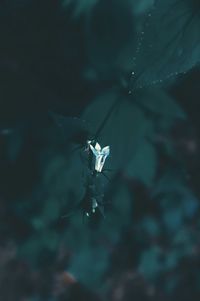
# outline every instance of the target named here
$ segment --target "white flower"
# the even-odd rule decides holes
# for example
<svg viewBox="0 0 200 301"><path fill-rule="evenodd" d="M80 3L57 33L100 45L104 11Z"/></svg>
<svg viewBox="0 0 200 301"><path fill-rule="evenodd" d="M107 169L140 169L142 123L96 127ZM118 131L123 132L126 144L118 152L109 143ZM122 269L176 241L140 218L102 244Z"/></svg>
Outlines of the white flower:
<svg viewBox="0 0 200 301"><path fill-rule="evenodd" d="M102 148L101 147L97 141L94 148L92 144L91 145L91 141L88 141L89 146L93 153L95 157L95 169L97 172L101 172L104 165L106 159L110 153L110 147L108 146L106 146Z"/></svg>

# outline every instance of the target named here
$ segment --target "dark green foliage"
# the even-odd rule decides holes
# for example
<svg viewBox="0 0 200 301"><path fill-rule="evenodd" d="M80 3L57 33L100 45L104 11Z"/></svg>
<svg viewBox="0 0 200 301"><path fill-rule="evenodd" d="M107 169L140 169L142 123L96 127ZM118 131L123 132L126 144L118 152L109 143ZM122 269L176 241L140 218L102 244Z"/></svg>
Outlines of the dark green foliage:
<svg viewBox="0 0 200 301"><path fill-rule="evenodd" d="M200 28L200 1L104 0L26 1L6 0L0 3L0 228L0 300L5 301L109 300L113 301L146 300L199 300L199 233L200 229L199 148L199 111L198 98L199 94ZM88 140L97 140L102 147L109 145L111 151L105 162L103 171L92 181L94 158L90 166ZM94 187L90 188L96 198L102 202L103 214L98 210L88 218L82 210L82 200L87 196L88 185L92 182Z"/></svg>

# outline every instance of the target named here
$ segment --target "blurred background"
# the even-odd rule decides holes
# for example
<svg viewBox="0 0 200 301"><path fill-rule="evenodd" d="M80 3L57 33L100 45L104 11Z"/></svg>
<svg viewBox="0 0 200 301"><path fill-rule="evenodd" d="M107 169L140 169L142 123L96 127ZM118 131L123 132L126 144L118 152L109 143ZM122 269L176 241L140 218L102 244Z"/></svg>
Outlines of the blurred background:
<svg viewBox="0 0 200 301"><path fill-rule="evenodd" d="M200 93L200 4L198 0L73 0L54 1L50 0L1 0L0 5L0 301L62 301L66 300L155 301L196 301L200 299L200 184L200 151L199 147L200 135L199 101ZM92 195L88 195L88 181L91 177L91 168L88 164L87 140L95 137L102 146L109 145L111 152L104 165L105 175L100 174L94 182L93 194L101 201L101 208L88 218L82 209L83 201L91 202Z"/></svg>

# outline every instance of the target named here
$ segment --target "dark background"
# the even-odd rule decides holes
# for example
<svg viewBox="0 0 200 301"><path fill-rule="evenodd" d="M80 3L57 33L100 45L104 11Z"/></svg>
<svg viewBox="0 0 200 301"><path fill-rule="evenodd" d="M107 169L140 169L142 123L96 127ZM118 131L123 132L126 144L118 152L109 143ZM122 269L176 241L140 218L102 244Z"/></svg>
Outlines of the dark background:
<svg viewBox="0 0 200 301"><path fill-rule="evenodd" d="M196 0L156 0L67 0L63 1L43 0L2 0L0 4L0 300L6 301L107 300L115 301L144 300L197 301L200 297L200 278L199 274L200 254L200 184L200 152L199 148L200 130L199 112L200 80L200 3ZM112 151L105 164L106 178L101 174L95 186L95 195L102 196L105 218L98 212L87 219L80 207L87 189L87 181L89 174L86 146L87 140L95 136L101 146L109 145Z"/></svg>

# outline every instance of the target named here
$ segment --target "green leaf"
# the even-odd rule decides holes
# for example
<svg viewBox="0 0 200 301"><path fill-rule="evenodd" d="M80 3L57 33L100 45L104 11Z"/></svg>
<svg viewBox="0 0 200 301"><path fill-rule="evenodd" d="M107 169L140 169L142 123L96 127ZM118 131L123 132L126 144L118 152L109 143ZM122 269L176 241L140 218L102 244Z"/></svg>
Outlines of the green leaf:
<svg viewBox="0 0 200 301"><path fill-rule="evenodd" d="M156 151L154 146L144 139L140 144L135 155L134 155L126 169L126 173L129 177L138 179L142 182L147 185L151 185L153 182L155 176L157 159L156 156Z"/></svg>
<svg viewBox="0 0 200 301"><path fill-rule="evenodd" d="M139 32L139 51L134 54L135 60L135 66L133 66L134 75L132 79L132 87L133 89L159 83L163 84L163 81L169 80L176 77L178 74L186 72L195 66L200 60L200 45L199 41L200 31L200 22L198 10L193 8L193 12L189 7L192 1L187 0L183 1L171 0L165 1L157 0L154 5L153 10L148 14L144 20L141 32Z"/></svg>
<svg viewBox="0 0 200 301"><path fill-rule="evenodd" d="M43 221L46 225L56 220L60 217L60 208L61 204L60 203L56 198L51 198L51 197L47 199L44 205L43 212Z"/></svg>
<svg viewBox="0 0 200 301"><path fill-rule="evenodd" d="M102 147L108 145L110 146L111 151L110 156L106 159L105 168L110 168L116 170L120 168L123 168L128 165L132 157L136 152L138 146L145 135L148 129L150 121L147 120L142 110L136 105L126 96L120 93L120 91L112 89L98 97L88 106L82 116L89 124L94 135L101 129L97 138L97 140ZM104 122L108 114L109 116L104 124Z"/></svg>
<svg viewBox="0 0 200 301"><path fill-rule="evenodd" d="M160 89L151 88L148 88L141 90L134 93L133 95L136 95L136 99L138 104L142 106L144 109L148 110L155 115L160 115L160 117L164 118L170 121L172 119L186 119L186 114L177 102L164 91Z"/></svg>
<svg viewBox="0 0 200 301"><path fill-rule="evenodd" d="M56 206L55 202L61 203L63 205L69 204L69 207L75 208L77 204L81 199L84 193L85 189L85 165L81 157L81 150L76 150L72 147L71 152L66 157L61 155L55 156L48 162L44 172L44 183L47 193L51 195L52 203L49 207L49 210L52 210L52 206ZM55 218L55 212L51 212L52 218ZM58 212L59 208L56 209Z"/></svg>

